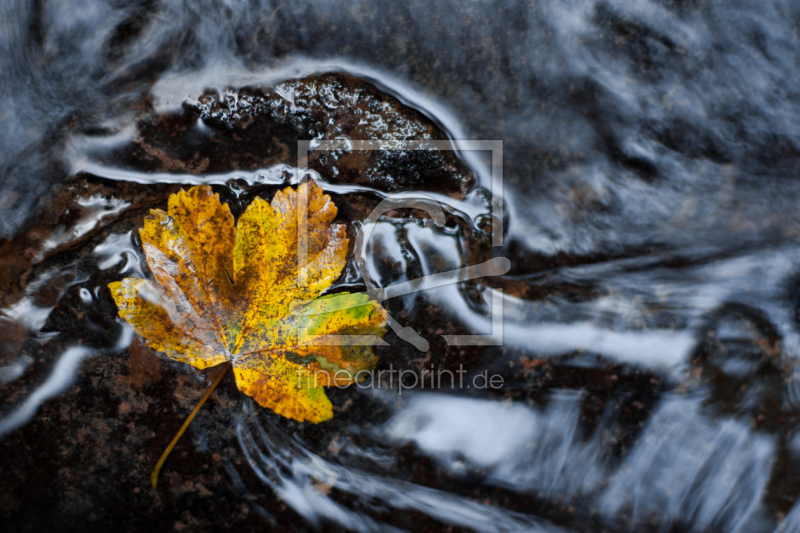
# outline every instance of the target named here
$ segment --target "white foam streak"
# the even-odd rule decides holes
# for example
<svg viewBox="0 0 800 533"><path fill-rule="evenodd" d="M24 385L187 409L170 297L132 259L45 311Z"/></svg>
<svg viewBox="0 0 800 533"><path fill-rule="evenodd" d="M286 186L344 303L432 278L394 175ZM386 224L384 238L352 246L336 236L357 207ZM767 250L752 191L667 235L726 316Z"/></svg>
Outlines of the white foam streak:
<svg viewBox="0 0 800 533"><path fill-rule="evenodd" d="M34 392L29 395L21 405L0 421L0 437L18 428L32 418L40 406L46 401L65 391L74 381L83 360L98 353L98 351L84 346L76 346L66 350L59 358L47 380L36 388ZM121 351L129 346L133 338L133 331L129 327L125 327L116 345L110 352Z"/></svg>
<svg viewBox="0 0 800 533"><path fill-rule="evenodd" d="M322 482L330 484L338 490L365 500L377 500L395 510L414 510L447 524L483 532L529 531L542 533L564 531L540 519L504 510L456 495L330 463L311 453L282 432L248 399L245 403L246 418L251 422L243 421L237 425L237 435L248 460L261 480L273 489L284 501L314 524L329 520L355 531L390 531L395 528L377 522L365 514L335 502L317 488L316 483ZM260 440L257 442L250 428L252 423Z"/></svg>

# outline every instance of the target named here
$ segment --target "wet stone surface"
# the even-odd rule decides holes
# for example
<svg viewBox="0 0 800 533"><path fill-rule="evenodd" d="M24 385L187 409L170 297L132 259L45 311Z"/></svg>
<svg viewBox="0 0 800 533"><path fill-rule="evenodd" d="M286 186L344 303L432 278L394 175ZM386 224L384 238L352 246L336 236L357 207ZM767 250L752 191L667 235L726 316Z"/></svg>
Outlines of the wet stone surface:
<svg viewBox="0 0 800 533"><path fill-rule="evenodd" d="M307 522L267 489L244 456L236 434L244 400L230 378L223 382L165 466L158 492L149 488L148 477L155 461L215 374L215 369L203 372L167 360L135 340L121 352L110 348L122 332L105 285L121 276L131 260L144 267L140 256L126 255L108 269L98 267L107 258L96 250L111 237L137 231L147 208L164 208L167 194L178 186L118 185L83 176L65 184L64 194L73 199L76 190L92 195L112 192L131 206L30 267L29 280L46 280L18 286L17 294L35 295L38 306L54 306L40 330L33 335L7 319L0 326L6 351L3 364L29 357L27 369L0 396L4 415L21 405L41 384L65 349L79 345L95 350L82 361L73 383L56 397L42 404L31 421L0 441L2 489L0 511L8 531L107 531L110 526L124 531L153 530L258 529L269 523L283 530L306 530ZM764 318L746 307L734 306L708 319L706 341L700 345L679 388L655 372L629 367L590 353L573 353L546 360L524 356L512 345L497 348L451 347L437 339L424 356L389 332L390 348L378 348L379 370L393 368L422 370L428 366L486 368L505 377L506 388L474 397L505 404L524 404L544 414L556 404L552 392L579 391L579 442L602 442L600 464L617 465L632 452L664 394L691 394L711 388L705 411L723 420L735 413L760 431L781 435L780 461L773 466L768 496L775 509L786 513L794 500L786 497L800 482L787 431L798 422L796 413L781 406L782 383L788 371L776 360L779 340ZM393 477L522 513L531 513L557 524L583 531L622 531L627 527L610 524L596 508L576 508L568 493L503 489L491 483L492 470L478 467L456 473L410 444L393 448L370 435L370 430L390 421L397 399L366 395L352 389L330 391L336 418L324 426L299 425L266 412L269 423L300 440L320 458L378 476L391 470ZM399 302L386 303L396 318L431 339L442 333L470 333L440 304L423 297L410 310ZM533 301L583 303L600 297L604 291L574 284L534 283L516 296ZM369 512L376 520L413 531L440 531L442 524L419 512L396 513L378 508ZM269 198L278 187L244 185L216 188L237 214L256 194ZM362 217L378 200L355 194L342 197L340 219L349 223ZM317 479L313 489L357 508L364 504L324 479ZM386 455L391 460L380 467L367 458L352 455L353 442L358 449ZM420 220L397 213L390 220L402 227ZM632 521L647 530L659 530L657 518L650 522ZM518 281L500 279L493 282L512 291ZM725 336L731 329L749 331L745 338ZM339 530L338 526L324 521L322 530ZM598 482L600 489L614 483L609 477Z"/></svg>
<svg viewBox="0 0 800 533"><path fill-rule="evenodd" d="M230 89L221 94L212 90L205 91L195 102L184 103L179 113L156 115L148 99L139 103L140 112L132 145L97 158L101 164L132 168L147 172L168 172L200 175L227 173L233 171L253 171L280 164L296 165L298 157L297 140L346 140L421 141L420 151L360 151L340 150L329 152L310 151L308 165L330 183L367 185L380 191L393 192L410 190L433 191L461 197L476 184L472 173L449 151L438 150L432 145L426 149L425 141L444 141L448 138L426 117L360 79L344 74L325 74L281 83L272 88L249 87L237 90Z"/></svg>
<svg viewBox="0 0 800 533"><path fill-rule="evenodd" d="M234 430L243 399L230 378L222 382L164 468L158 492L149 488L148 475L158 457L217 371L200 372L155 353L136 339L122 352L112 347L123 331L106 286L110 282L145 268L135 236L149 208L166 208L166 199L179 185L110 182L84 173L64 183L29 230L5 244L4 301L7 307L24 300L36 309L51 309L42 323L24 327L7 316L0 324L4 369L21 362L23 370L0 395L4 416L22 407L58 368L59 359L69 349L87 349L78 359L76 377L64 391L40 405L32 419L0 441L0 477L4 480L0 503L3 522L8 531L97 531L251 529L280 524L280 530L307 529L302 517L271 493L260 490L260 481L243 456ZM112 154L103 162L127 165L144 172L211 173L289 163L296 157L296 139L302 135L383 139L443 139L443 135L416 113L351 77L332 75L290 82L273 91L242 90L222 104L218 96L207 92L196 106L185 105L179 115L158 116L148 112L137 121L139 132L128 147ZM334 183L366 183L379 190L429 189L461 199L469 189L472 178L447 151L421 155L376 153L335 154L312 159L312 167ZM303 439L319 456L382 474L367 461L337 456L344 441L375 443L358 434L389 420L392 406L352 390L330 390L336 418L324 427L296 424L269 413L272 423ZM477 488L465 490L464 483L406 445L393 460L396 477L435 488L455 491L523 509L532 501ZM454 349L439 341L425 357L390 333L387 337L394 349L378 349L379 369L422 369L429 365L479 367L494 358L480 348ZM421 300L411 309L387 302L397 318L429 337L434 333L469 333L434 303ZM353 242L356 222L364 218L380 199L368 194L333 194ZM250 184L240 180L227 187L215 187L237 216L255 196L271 197L279 186ZM463 251L474 260L487 257L487 238L461 218L448 215L447 226L463 232ZM422 514L377 512L374 517L395 526L420 531L440 531L440 524ZM402 210L387 215L397 227L422 223L423 214ZM357 273L351 263L343 277L344 286L358 285ZM409 280L423 273L413 261L400 270ZM133 237L104 254L103 246L129 234ZM277 95L290 89L294 96L293 106ZM516 397L507 393L498 395L497 401ZM320 479L320 492L332 490ZM113 253L120 257L105 265ZM93 198L97 206L85 206Z"/></svg>
<svg viewBox="0 0 800 533"><path fill-rule="evenodd" d="M65 388L41 404L34 402L33 417L0 440L0 479L0 517L7 531L129 531L154 530L195 531L212 529L251 530L271 525L287 531L308 528L301 516L263 487L243 455L234 433L243 398L230 378L223 381L172 455L162 473L158 492L149 487L149 474L158 457L218 370L201 371L170 361L145 346L137 337L121 351L113 346L125 334L106 284L128 275L149 275L136 237L144 216L153 208L165 209L167 197L181 186L110 181L83 172L55 189L27 231L3 244L3 304L13 311L0 318L1 364L8 381L0 393L0 412L6 420L30 403L49 378L62 374ZM132 142L101 157L99 163L144 171L200 175L295 163L298 137L437 140L446 138L427 119L358 79L338 74L287 82L272 90L244 89L224 98L209 92L174 115L155 115L145 99ZM339 154L312 157L311 167L333 183L355 183L386 191L427 189L461 199L473 185L473 177L450 152ZM323 428L297 424L268 413L273 423L306 440L321 455L336 458L337 442L352 439L349 427L369 428L386 420L390 412L380 403L347 390L330 392L337 420ZM268 199L281 187L238 180L215 188L237 217L256 195ZM340 211L337 219L347 223L352 249L356 226L381 199L368 193L333 194ZM381 519L404 528L438 531L438 524L412 512L401 516L384 515ZM481 256L486 237L457 217L448 215L448 226L469 230L472 252ZM401 349L382 359L381 367L415 367L418 353ZM406 211L388 214L397 224L420 222L421 214ZM456 331L456 325L445 318L424 323L440 331ZM343 286L358 286L358 276L351 262L342 279ZM416 479L417 460L409 456L406 477ZM73 369L58 367L69 352L77 355ZM476 351L471 358L457 357L474 366L482 359ZM40 323L18 320L40 315ZM438 481L425 475L428 484L436 486ZM318 481L323 494L331 489ZM278 95L292 93L292 102ZM323 529L339 530L328 523Z"/></svg>
<svg viewBox="0 0 800 533"><path fill-rule="evenodd" d="M791 335L753 300L773 302L775 291L765 282L714 306L691 305L707 286L719 293L739 258L735 253L707 258L670 253L657 244L610 253L533 253L513 243L501 251L491 248L487 231L457 202L481 198L472 173L450 152L341 152L311 156L309 164L340 208L336 221L348 223L349 263L333 290L362 290L364 284L353 262L353 243L364 219L387 191L434 192L449 201L444 228L437 228L418 210L398 209L382 218L368 254L372 276L382 287L506 254L514 261L510 275L461 283L450 292L409 295L385 302L393 317L431 341L431 351L422 353L389 332L376 371L445 368L502 375L504 386L498 390L417 390L404 396L384 381L374 391L328 389L336 418L319 426L291 422L256 407L237 391L231 377L225 379L166 463L157 492L147 480L157 458L215 375L169 361L126 335L106 286L113 280L149 275L136 234L149 208L162 208L180 184L119 182L83 172L57 187L24 233L1 244L3 315L0 319L0 420L6 423L31 404L33 415L0 439L0 520L7 531L98 531L309 530L338 531L384 524L411 531L522 529L593 531L695 531L697 507L711 517L698 530L724 530L741 523L766 532L791 513L800 484L797 426L800 421L793 364L781 354ZM298 139L378 139L435 141L447 138L431 120L361 80L342 74L326 74L260 87L205 93L174 112L157 114L151 99L141 98L129 141L85 155L104 168L191 178L235 174L213 188L237 217L257 195L266 199L293 181ZM500 288L506 297L506 338L503 346L449 346L441 335L470 334L489 323L489 293ZM589 218L597 203L590 190L576 184L569 201L584 207L572 217L577 224ZM245 175L278 165L287 167L264 181ZM747 477L726 477L731 464L741 465ZM683 351L687 358L662 364L659 357ZM731 506L713 507L723 489ZM465 515L436 514L441 508L466 510ZM103 140L110 132L85 132L87 137ZM753 268L786 263L759 259ZM697 335L698 343L686 343L681 336Z"/></svg>

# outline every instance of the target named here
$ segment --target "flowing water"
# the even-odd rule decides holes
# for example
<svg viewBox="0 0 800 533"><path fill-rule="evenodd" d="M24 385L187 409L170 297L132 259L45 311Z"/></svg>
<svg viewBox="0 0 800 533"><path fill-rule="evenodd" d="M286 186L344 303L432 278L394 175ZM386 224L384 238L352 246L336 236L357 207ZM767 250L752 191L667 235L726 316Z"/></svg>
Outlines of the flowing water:
<svg viewBox="0 0 800 533"><path fill-rule="evenodd" d="M461 386L386 386L385 381L333 393L334 404L357 406L327 425L303 429L244 399L232 409L230 442L219 444L198 426L191 444L210 454L216 446L235 446L258 482L245 486L242 467L224 463L229 479L267 524L280 527L262 496L274 494L307 524L361 531L455 528L491 531L800 531L800 368L800 217L795 207L800 199L799 5L793 2L619 1L455 3L203 1L25 2L10 0L0 6L1 233L9 239L25 233L65 178L101 183L103 194L75 190L78 217L67 217L28 254L22 289L2 311L0 329L7 343L0 371L4 399L0 435L22 434L41 406L67 391L87 359L125 355L134 335L118 318L105 286L116 279L149 275L133 225L98 234L97 227L149 206L141 191L171 184L211 183L238 214L256 194L265 197L308 176L319 181L359 232L371 231L370 241L354 251L376 289L506 256L511 270L484 278L396 293L385 305L402 326L413 327L430 347L423 352L393 332L378 349L379 369L460 369ZM421 139L457 149L431 157L381 152L372 159L347 159L347 144L363 139ZM443 218L397 209L370 225L360 222L385 197L441 205ZM338 138L346 147L298 170L296 140ZM466 150L462 140L502 140L502 190L489 152ZM453 346L442 335L495 334L500 325L502 345ZM366 288L354 258L334 288ZM261 106L273 129L257 130L241 113ZM501 375L503 387L478 387L476 375ZM351 86L372 97L369 109L353 104ZM397 111L386 94L415 111ZM321 104L308 104L310 85ZM502 225L502 243L491 240Z"/></svg>

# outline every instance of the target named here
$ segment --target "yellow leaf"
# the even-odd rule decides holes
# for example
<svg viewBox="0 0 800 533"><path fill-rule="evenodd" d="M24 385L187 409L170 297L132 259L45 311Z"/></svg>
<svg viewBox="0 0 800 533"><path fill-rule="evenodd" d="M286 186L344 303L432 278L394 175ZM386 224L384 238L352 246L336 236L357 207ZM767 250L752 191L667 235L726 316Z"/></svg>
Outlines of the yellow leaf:
<svg viewBox="0 0 800 533"><path fill-rule="evenodd" d="M362 378L359 372L373 369L376 361L371 346L350 342L354 339L378 339L386 332L378 304L362 294L343 293L319 297L341 274L349 247L344 225L332 224L338 209L313 181L278 192L270 203L256 197L235 225L231 212L207 186L197 186L169 197L168 212L153 209L140 233L147 261L156 283L129 277L109 285L122 317L153 347L175 360L204 368L231 361L238 388L262 405L290 419L318 423L334 416L323 386L349 384Z"/></svg>

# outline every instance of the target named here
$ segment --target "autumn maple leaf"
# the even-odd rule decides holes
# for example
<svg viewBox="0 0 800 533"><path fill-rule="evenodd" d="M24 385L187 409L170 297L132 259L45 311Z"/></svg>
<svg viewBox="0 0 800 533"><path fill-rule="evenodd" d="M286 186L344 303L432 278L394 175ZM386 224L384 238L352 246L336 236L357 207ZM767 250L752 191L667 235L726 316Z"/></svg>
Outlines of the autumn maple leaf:
<svg viewBox="0 0 800 533"><path fill-rule="evenodd" d="M332 223L338 209L312 180L296 189L288 188L275 194L271 204L257 197L243 213L236 224L227 204L222 204L209 186L197 186L170 196L167 212L155 209L146 217L140 233L146 259L156 281L128 278L108 285L121 315L152 348L201 369L231 361L238 388L264 406L288 418L316 423L332 418L332 406L322 387L354 382L359 371L373 369L376 357L365 341L380 342L385 323L376 303L363 294L342 293L319 297L341 275L348 248L344 225ZM347 343L344 335L359 336L360 344Z"/></svg>

